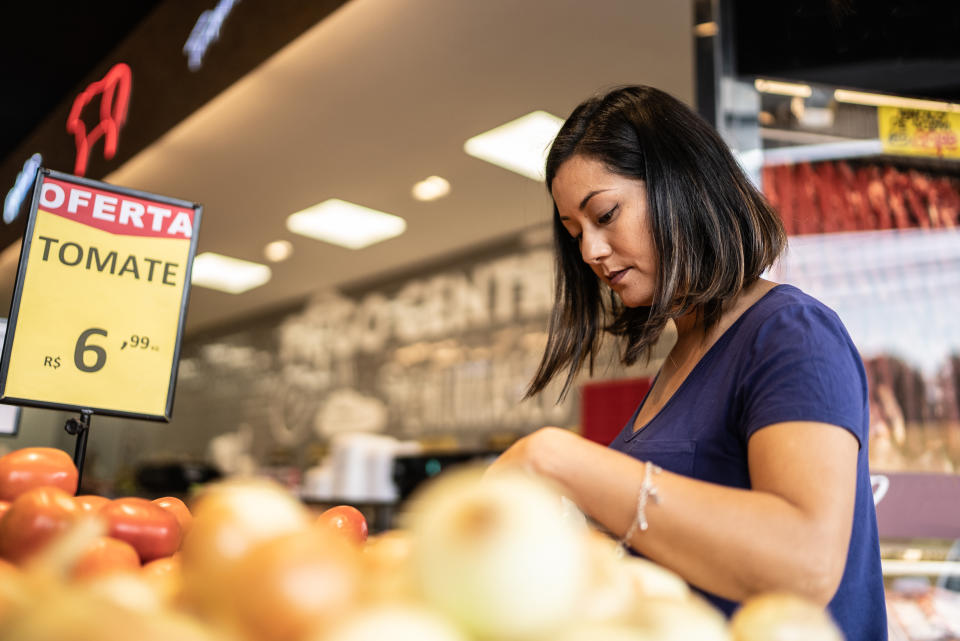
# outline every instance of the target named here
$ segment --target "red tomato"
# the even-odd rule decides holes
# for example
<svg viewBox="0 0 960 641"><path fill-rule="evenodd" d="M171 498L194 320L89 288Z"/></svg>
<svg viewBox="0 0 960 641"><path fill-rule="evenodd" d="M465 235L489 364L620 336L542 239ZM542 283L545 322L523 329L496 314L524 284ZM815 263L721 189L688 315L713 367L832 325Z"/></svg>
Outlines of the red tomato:
<svg viewBox="0 0 960 641"><path fill-rule="evenodd" d="M0 500L0 519L1 521L5 513L9 510L11 503L8 501Z"/></svg>
<svg viewBox="0 0 960 641"><path fill-rule="evenodd" d="M42 486L57 487L71 495L76 493L78 481L78 472L71 457L65 452L59 449L43 447L30 447L14 451L0 457L0 500L12 501L27 490Z"/></svg>
<svg viewBox="0 0 960 641"><path fill-rule="evenodd" d="M329 509L320 514L317 520L318 525L336 532L357 544L365 542L368 535L368 526L364 515L357 509L348 505L340 505Z"/></svg>
<svg viewBox="0 0 960 641"><path fill-rule="evenodd" d="M57 487L38 487L26 491L13 501L6 515L0 522L0 556L14 562L19 563L43 547L60 532L72 524L80 514L72 496Z"/></svg>
<svg viewBox="0 0 960 641"><path fill-rule="evenodd" d="M88 514L94 514L99 512L101 508L111 501L107 498L95 495L80 495L73 498L81 512Z"/></svg>
<svg viewBox="0 0 960 641"><path fill-rule="evenodd" d="M189 530L192 523L193 516L185 504L181 499L174 497L164 497L153 500L153 503L170 512L175 516L181 528L181 535L185 536Z"/></svg>
<svg viewBox="0 0 960 641"><path fill-rule="evenodd" d="M108 536L130 543L137 552L141 560L145 563L158 558L172 555L179 548L181 536L179 523L174 515L148 500L140 498L128 497L113 500L101 509L99 514L108 522Z"/></svg>
<svg viewBox="0 0 960 641"><path fill-rule="evenodd" d="M98 537L87 546L73 568L72 575L74 579L87 579L117 572L136 571L140 570L140 560L136 551L129 543L108 537Z"/></svg>

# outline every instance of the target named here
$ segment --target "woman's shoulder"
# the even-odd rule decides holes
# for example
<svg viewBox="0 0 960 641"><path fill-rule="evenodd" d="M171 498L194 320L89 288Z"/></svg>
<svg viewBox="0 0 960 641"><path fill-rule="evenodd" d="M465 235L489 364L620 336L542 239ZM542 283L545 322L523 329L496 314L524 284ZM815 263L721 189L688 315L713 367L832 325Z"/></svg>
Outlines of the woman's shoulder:
<svg viewBox="0 0 960 641"><path fill-rule="evenodd" d="M778 284L767 292L751 309L754 325L759 326L780 320L787 321L792 318L820 319L842 328L842 323L837 314L828 306L816 298L793 285L787 284Z"/></svg>
<svg viewBox="0 0 960 641"><path fill-rule="evenodd" d="M841 319L833 309L813 296L792 285L780 284L769 291L754 307L745 333L750 334L750 339L756 346L769 345L783 347L790 345L809 349L814 346L839 348L843 347L856 349Z"/></svg>

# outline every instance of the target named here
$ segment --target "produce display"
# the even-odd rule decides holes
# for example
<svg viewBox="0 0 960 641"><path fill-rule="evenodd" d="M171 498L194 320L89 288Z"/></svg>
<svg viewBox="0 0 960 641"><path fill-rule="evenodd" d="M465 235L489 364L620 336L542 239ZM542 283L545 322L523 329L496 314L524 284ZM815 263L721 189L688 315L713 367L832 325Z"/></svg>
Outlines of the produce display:
<svg viewBox="0 0 960 641"><path fill-rule="evenodd" d="M670 570L624 553L618 544L596 530L551 487L526 475L500 474L486 478L479 469L444 472L411 499L397 529L370 536L362 512L342 505L317 515L277 483L258 478L233 478L202 487L186 504L171 496L153 501L131 497L112 500L70 496L61 478L39 470L35 462L55 453L20 450L0 459L7 510L0 518L0 641L111 641L115 640L260 641L676 641L841 640L842 636L822 609L791 595L764 595L747 602L730 622Z"/></svg>

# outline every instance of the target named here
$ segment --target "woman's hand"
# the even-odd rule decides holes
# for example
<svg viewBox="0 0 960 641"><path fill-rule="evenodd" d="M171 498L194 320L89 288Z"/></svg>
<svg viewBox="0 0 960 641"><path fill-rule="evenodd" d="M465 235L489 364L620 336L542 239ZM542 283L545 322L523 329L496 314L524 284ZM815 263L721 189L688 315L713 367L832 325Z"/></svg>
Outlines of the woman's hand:
<svg viewBox="0 0 960 641"><path fill-rule="evenodd" d="M543 427L528 435L519 439L498 457L489 467L486 474L494 474L506 470L520 470L526 473L551 477L551 471L559 468L562 464L561 459L564 441L579 438L568 430L556 427Z"/></svg>

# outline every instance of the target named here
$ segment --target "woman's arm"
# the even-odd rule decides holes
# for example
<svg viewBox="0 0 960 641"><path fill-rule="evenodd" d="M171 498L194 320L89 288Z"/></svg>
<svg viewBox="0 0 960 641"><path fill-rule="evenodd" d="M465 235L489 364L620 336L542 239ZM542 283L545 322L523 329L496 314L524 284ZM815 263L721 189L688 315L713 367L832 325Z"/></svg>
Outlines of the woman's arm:
<svg viewBox="0 0 960 641"><path fill-rule="evenodd" d="M755 593L780 589L800 593L826 606L837 589L844 570L852 525L856 487L858 441L848 430L821 423L787 421L758 430L747 444L752 490L730 488L663 471L654 477L661 502L648 501L646 513L650 529L634 534L629 544L646 556L679 573L691 584L730 600L741 601ZM512 445L493 465L494 470L499 466L522 465L560 484L581 509L612 532L622 536L635 516L637 496L644 474L644 463L559 428L543 428Z"/></svg>

